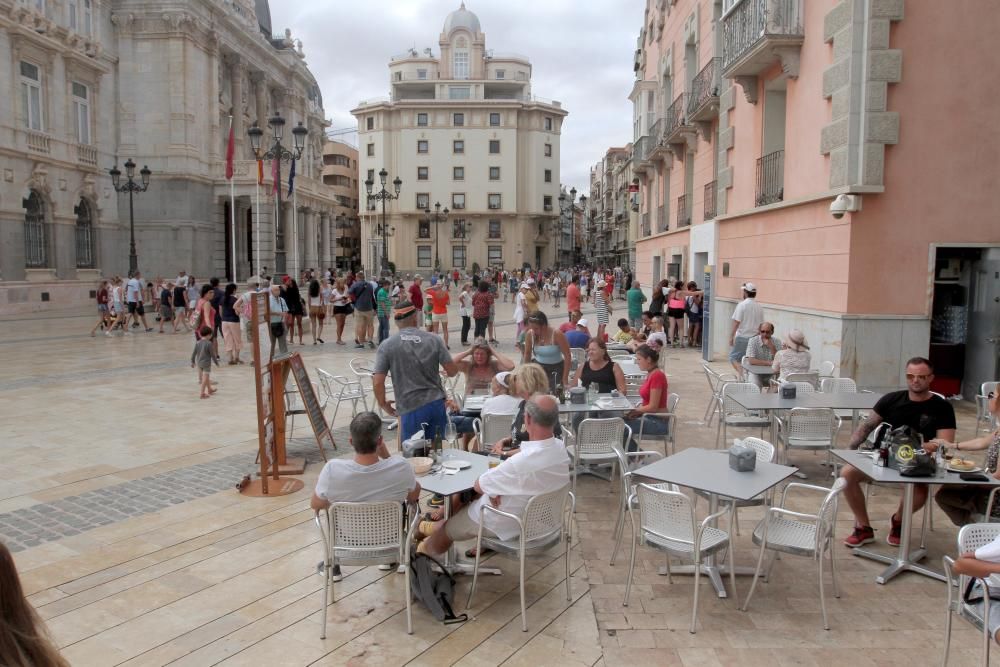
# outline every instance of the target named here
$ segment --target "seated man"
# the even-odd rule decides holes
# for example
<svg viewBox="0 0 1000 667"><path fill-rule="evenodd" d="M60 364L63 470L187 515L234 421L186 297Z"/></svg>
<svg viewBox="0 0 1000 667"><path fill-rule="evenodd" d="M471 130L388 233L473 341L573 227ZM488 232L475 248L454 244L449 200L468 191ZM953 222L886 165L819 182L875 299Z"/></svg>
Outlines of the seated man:
<svg viewBox="0 0 1000 667"><path fill-rule="evenodd" d="M576 348L585 349L590 340L591 336L588 327L588 321L584 318L579 318L576 323L576 328L572 331L570 331L565 334L567 342L570 348Z"/></svg>
<svg viewBox="0 0 1000 667"><path fill-rule="evenodd" d="M625 318L621 318L616 322L619 330L612 338L612 341L623 344L627 344L632 341L633 337L632 329L629 324L629 320Z"/></svg>
<svg viewBox="0 0 1000 667"><path fill-rule="evenodd" d="M320 473L310 505L312 509L318 513L336 502L418 501L420 486L409 462L401 456L390 456L381 434L382 420L375 412L367 411L355 415L350 424L350 442L355 451L354 459L334 459L327 462ZM339 565L333 565L333 581L341 581L341 573ZM387 564L378 567L383 570L391 570L396 564Z"/></svg>
<svg viewBox="0 0 1000 667"><path fill-rule="evenodd" d="M569 470L570 460L562 441L552 434L559 420L559 405L555 397L548 395L536 395L527 402L525 414L525 425L530 439L521 443L519 452L481 475L473 488L481 496L437 527L432 534L418 546L418 551L438 558L447 552L453 542L474 539L478 534L481 508L486 501L496 508L520 516L531 497L560 489L569 483ZM514 540L519 534L518 524L511 519L491 513L484 513L484 534L504 540Z"/></svg>
<svg viewBox="0 0 1000 667"><path fill-rule="evenodd" d="M558 329L564 333L564 334L575 330L577 323L582 318L582 312L578 310L574 310L569 313L569 321L561 324Z"/></svg>
<svg viewBox="0 0 1000 667"><path fill-rule="evenodd" d="M954 411L950 403L932 393L929 388L933 378L933 367L927 359L915 356L907 362L905 371L908 389L886 394L877 402L869 416L854 433L849 444L850 449L857 449L880 423L886 422L894 428L907 425L923 436L925 449L933 453L939 445L932 440L939 439L953 442L956 426ZM868 478L854 466L846 465L841 469L841 476L847 481L843 494L854 515L855 525L853 533L845 539L844 544L849 547L856 547L875 541L874 530L871 526L865 503L865 496L860 484ZM900 543L902 502L891 518L891 527L886 542L897 547ZM914 488L913 513L919 511L926 501L929 485L917 484Z"/></svg>
<svg viewBox="0 0 1000 667"><path fill-rule="evenodd" d="M763 322L758 329L758 333L749 339L745 357L745 363L755 366L766 366L770 367L777 352L780 348L780 342L776 343L773 338L774 326L771 322ZM744 373L749 376L748 380L759 387L768 387L772 374L760 375L752 373Z"/></svg>

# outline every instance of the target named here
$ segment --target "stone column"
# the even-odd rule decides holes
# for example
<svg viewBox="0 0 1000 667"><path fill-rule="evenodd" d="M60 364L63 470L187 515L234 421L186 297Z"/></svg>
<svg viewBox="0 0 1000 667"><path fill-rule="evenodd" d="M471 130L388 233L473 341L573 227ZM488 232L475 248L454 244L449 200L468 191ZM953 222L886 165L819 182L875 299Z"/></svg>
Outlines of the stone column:
<svg viewBox="0 0 1000 667"><path fill-rule="evenodd" d="M295 276L297 271L297 267L295 263L296 253L295 246L298 236L295 231L293 224L293 208L290 201L282 206L282 210L284 225L285 272L291 275Z"/></svg>
<svg viewBox="0 0 1000 667"><path fill-rule="evenodd" d="M315 269L318 267L317 240L317 220L318 216L317 212L310 209L305 209L304 233L305 235L305 258L303 268L311 268Z"/></svg>
<svg viewBox="0 0 1000 667"><path fill-rule="evenodd" d="M232 55L227 57L226 64L230 67L232 107L230 111L232 115L233 129L235 140L237 144L242 144L242 138L246 132L243 126L242 101L243 95L243 76L246 66L238 55ZM240 155L239 150L235 154Z"/></svg>
<svg viewBox="0 0 1000 667"><path fill-rule="evenodd" d="M261 128L268 133L267 120L269 116L268 105L268 89L265 75L261 72L256 72L251 75L255 85L255 109L256 121Z"/></svg>
<svg viewBox="0 0 1000 667"><path fill-rule="evenodd" d="M321 212L320 217L321 240L320 257L321 268L324 270L332 266L331 255L331 220L329 212Z"/></svg>

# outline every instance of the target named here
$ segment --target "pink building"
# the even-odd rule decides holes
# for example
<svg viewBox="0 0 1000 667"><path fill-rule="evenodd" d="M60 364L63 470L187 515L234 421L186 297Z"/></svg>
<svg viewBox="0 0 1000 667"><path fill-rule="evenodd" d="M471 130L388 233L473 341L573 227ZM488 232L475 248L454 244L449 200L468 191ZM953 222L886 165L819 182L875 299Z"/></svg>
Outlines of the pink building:
<svg viewBox="0 0 1000 667"><path fill-rule="evenodd" d="M727 354L731 314L746 280L758 285L758 298L779 334L800 327L809 338L815 366L827 359L863 387L899 387L906 358L928 354L938 367L938 391L974 395L983 381L997 379L1000 333L1000 219L992 191L1000 180L1000 134L996 130L1000 62L991 44L1000 27L1000 16L991 0L970 0L959 12L948 3L920 3L903 0L648 0L635 60L633 165L642 193L636 255L637 278L646 286L668 276L702 281L705 265L714 266L711 342L716 359Z"/></svg>

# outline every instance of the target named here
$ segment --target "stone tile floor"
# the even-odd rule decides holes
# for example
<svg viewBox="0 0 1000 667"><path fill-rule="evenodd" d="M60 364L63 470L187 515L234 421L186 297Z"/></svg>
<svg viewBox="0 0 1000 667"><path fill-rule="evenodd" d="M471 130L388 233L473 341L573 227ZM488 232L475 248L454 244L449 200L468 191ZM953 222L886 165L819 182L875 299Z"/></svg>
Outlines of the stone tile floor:
<svg viewBox="0 0 1000 667"><path fill-rule="evenodd" d="M321 578L312 573L321 551L306 499L321 465L309 444L305 490L272 500L242 497L231 486L253 466L256 440L253 389L246 366L218 371L220 393L210 401L198 401L196 380L187 363L192 343L186 335L137 334L115 339L87 337L91 317L59 316L0 321L0 345L6 361L0 371L0 415L6 436L0 445L4 474L0 486L0 535L14 550L26 592L73 665L231 665L267 662L283 665L769 665L931 665L940 661L945 585L908 573L881 587L873 583L880 566L836 547L841 598L827 598L832 630L821 629L814 562L789 557L777 562L770 583L759 585L748 613L713 595L703 581L697 635L688 633L693 588L689 577L675 576L672 585L659 575L660 555L640 549L630 607L621 606L628 561L627 543L615 566L609 565L616 495L603 480L582 477L571 560L571 600L566 601L562 560L556 554L528 561L529 632L521 633L515 561L498 556L491 559L507 576L483 578L467 624L445 627L414 607L414 635L406 636L401 577L372 568L347 568L330 611L326 640L319 640ZM715 433L700 422L708 392L694 351L676 350L668 355L671 389L681 394L678 447L713 447ZM301 347L308 367L343 372L356 350L329 344ZM927 541L932 563L954 550L955 530L939 511ZM958 622L951 665L977 664L977 634ZM741 509L742 536L737 538L736 563L753 565L756 553L748 537L762 510ZM879 488L871 498L880 538L884 535L897 494ZM794 459L815 483L829 484L829 474L811 454L798 454ZM972 408L959 405L960 435L972 435ZM334 425L341 456L347 454L343 410ZM469 582L460 579L456 599L463 608ZM837 533L849 531L850 515L842 508ZM497 337L510 342L514 328L499 326ZM750 579L739 578L738 594L745 597ZM509 317L509 306L501 305L500 318Z"/></svg>

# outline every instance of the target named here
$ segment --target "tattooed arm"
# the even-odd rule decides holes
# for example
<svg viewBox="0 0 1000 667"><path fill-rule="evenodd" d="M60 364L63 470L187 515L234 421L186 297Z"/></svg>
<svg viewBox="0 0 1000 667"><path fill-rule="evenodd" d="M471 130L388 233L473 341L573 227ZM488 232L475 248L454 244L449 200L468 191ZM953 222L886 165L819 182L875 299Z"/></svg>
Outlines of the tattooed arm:
<svg viewBox="0 0 1000 667"><path fill-rule="evenodd" d="M871 412L862 422L852 435L849 445L850 449L854 450L858 449L861 445L882 421L882 417L875 412Z"/></svg>

